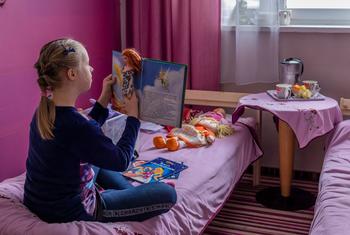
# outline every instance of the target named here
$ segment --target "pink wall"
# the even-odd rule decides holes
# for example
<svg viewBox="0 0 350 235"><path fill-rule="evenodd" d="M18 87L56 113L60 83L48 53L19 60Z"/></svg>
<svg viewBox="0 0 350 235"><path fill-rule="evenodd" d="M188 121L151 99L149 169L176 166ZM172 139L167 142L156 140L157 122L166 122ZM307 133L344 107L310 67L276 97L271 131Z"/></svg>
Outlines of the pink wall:
<svg viewBox="0 0 350 235"><path fill-rule="evenodd" d="M23 0L8 1L0 10L0 101L0 180L20 174L25 170L25 161L27 156L29 123L39 100L40 94L36 84L36 75L33 65L37 59L40 48L47 41L62 37L71 37L82 42L86 46L90 56L91 63L94 68L94 80L91 91L79 99L79 106L86 106L88 97L98 97L101 86L101 79L111 72L111 50L120 48L119 7L119 1L113 0L100 1L92 0L39 0L33 1Z"/></svg>

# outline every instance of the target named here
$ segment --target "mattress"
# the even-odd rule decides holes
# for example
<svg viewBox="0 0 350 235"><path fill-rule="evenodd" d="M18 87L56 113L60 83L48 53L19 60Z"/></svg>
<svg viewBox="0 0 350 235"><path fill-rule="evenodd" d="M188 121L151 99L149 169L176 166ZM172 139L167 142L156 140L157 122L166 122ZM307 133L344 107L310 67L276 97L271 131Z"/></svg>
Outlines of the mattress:
<svg viewBox="0 0 350 235"><path fill-rule="evenodd" d="M138 140L137 149L140 154L140 159L151 160L157 157L161 157L185 163L189 168L181 172L179 179L173 181L178 197L177 203L169 212L142 222L105 223L93 222L77 222L54 224L49 224L42 221L28 210L22 203L25 174L3 181L0 185L0 234L17 235L29 234L46 235L87 234L91 235L104 234L184 234L188 235L201 233L219 211L248 166L259 157L262 153L251 133L251 128L255 125L253 119L239 119L234 126L235 131L233 135L215 141L213 145L207 147L182 149L175 152L169 152L163 149L153 149L152 141L154 134L141 133Z"/></svg>
<svg viewBox="0 0 350 235"><path fill-rule="evenodd" d="M340 123L335 130L329 142L325 156L323 167L321 173L319 187L319 191L315 206L314 218L310 230L310 234L320 235L325 234L339 235L342 234L349 234L350 228L350 146L350 120L348 120Z"/></svg>

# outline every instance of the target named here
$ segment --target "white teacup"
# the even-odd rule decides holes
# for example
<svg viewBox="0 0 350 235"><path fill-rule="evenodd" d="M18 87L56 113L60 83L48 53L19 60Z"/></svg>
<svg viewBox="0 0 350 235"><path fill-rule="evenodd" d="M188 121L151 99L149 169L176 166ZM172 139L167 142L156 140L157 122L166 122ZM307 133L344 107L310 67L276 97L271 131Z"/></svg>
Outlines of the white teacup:
<svg viewBox="0 0 350 235"><path fill-rule="evenodd" d="M288 84L277 84L276 87L276 96L281 99L287 99L291 97L292 87L292 85Z"/></svg>
<svg viewBox="0 0 350 235"><path fill-rule="evenodd" d="M291 22L292 13L291 10L283 10L279 11L279 19L280 25L289 25Z"/></svg>
<svg viewBox="0 0 350 235"><path fill-rule="evenodd" d="M306 80L302 81L306 88L310 90L313 96L317 95L318 94L320 90L320 85L319 87L318 81L312 80Z"/></svg>

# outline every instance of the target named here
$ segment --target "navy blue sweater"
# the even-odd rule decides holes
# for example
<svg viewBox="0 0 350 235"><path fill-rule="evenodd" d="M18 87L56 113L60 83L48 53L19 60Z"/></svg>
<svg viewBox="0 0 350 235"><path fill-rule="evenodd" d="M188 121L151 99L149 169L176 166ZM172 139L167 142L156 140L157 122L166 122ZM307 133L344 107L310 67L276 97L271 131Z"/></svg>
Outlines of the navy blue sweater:
<svg viewBox="0 0 350 235"><path fill-rule="evenodd" d="M30 139L28 155L26 166L27 170L24 191L24 203L28 208L42 219L48 222L67 222L83 218L89 218L81 202L80 175L80 162L87 162L102 168L117 171L124 171L128 166L132 158L135 144L140 124L139 120L132 117L128 117L124 133L118 143L114 145L111 140L103 134L100 127L105 122L109 111L96 102L92 110L89 115L92 119L88 120L84 117L73 107L56 107L56 115L53 132L55 137L51 140L43 140L38 131L35 114L30 125Z"/></svg>

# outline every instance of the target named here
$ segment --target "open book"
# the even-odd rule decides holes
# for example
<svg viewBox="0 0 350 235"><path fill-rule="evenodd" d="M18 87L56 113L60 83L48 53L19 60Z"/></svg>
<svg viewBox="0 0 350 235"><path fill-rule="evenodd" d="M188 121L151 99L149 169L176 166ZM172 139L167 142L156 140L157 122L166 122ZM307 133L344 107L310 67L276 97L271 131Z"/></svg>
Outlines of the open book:
<svg viewBox="0 0 350 235"><path fill-rule="evenodd" d="M146 58L142 59L141 71L140 74L135 74L132 81L126 80L123 72L124 64L121 53L113 50L113 69L112 73L117 79L117 81L113 88L114 102L117 106L123 106L125 99L130 98L134 91L136 92L139 102L139 115L141 120L147 121L159 124L180 127L182 122L182 113L186 83L187 71L187 65L163 61Z"/></svg>

